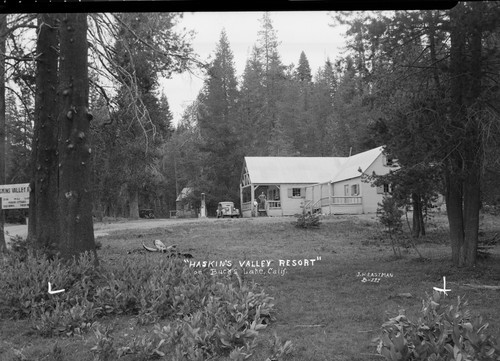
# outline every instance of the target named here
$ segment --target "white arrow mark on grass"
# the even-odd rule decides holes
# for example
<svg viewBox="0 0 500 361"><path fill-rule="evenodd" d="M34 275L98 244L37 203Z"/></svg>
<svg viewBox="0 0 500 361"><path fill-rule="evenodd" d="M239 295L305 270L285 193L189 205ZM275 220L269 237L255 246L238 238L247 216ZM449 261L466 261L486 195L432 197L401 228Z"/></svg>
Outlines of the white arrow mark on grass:
<svg viewBox="0 0 500 361"><path fill-rule="evenodd" d="M442 288L433 287L433 289L439 292L443 292L444 295L447 295L447 291L451 291L451 289L446 289L446 279L447 278L443 277L443 288L441 289Z"/></svg>
<svg viewBox="0 0 500 361"><path fill-rule="evenodd" d="M51 288L51 284L52 283L48 282L48 293L51 294L55 294L60 293L65 291L65 289L58 290L54 291L53 292Z"/></svg>

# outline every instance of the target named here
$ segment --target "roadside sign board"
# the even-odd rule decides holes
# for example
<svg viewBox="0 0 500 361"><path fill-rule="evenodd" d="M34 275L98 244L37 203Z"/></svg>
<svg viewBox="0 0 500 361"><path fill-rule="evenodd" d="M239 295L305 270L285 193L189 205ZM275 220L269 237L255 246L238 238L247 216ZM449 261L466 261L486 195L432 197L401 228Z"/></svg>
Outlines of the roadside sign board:
<svg viewBox="0 0 500 361"><path fill-rule="evenodd" d="M0 198L2 198L2 209L10 209L29 208L29 196L30 190L29 183L24 183L20 184L0 185Z"/></svg>

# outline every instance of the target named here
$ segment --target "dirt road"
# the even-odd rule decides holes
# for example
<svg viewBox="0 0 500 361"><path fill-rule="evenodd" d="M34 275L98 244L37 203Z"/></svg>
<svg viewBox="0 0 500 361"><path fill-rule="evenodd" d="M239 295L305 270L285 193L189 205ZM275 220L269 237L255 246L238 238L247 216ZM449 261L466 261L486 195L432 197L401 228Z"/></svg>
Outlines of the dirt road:
<svg viewBox="0 0 500 361"><path fill-rule="evenodd" d="M160 227L173 225L181 223L185 224L197 222L203 222L210 221L210 219L153 219L149 220L142 219L138 220L127 220L120 222L98 222L94 223L94 234L96 238L107 235L112 232L115 231L130 229L143 229ZM13 237L18 236L25 238L27 235L27 225L10 225L8 224L4 227L6 235ZM8 241L10 237L5 237Z"/></svg>
<svg viewBox="0 0 500 361"><path fill-rule="evenodd" d="M145 229L161 227L167 227L180 224L184 224L208 222L225 222L232 221L237 222L252 221L256 221L256 218L240 219L225 219L205 218L203 219L196 218L192 219L150 219L128 220L113 222L94 222L94 234L96 238L108 235L113 232L130 229ZM5 229L6 239L8 243L12 237L19 236L23 238L27 237L27 225L12 225L6 224ZM272 218L262 217L257 220L261 222L270 222L274 220L275 223L277 218Z"/></svg>

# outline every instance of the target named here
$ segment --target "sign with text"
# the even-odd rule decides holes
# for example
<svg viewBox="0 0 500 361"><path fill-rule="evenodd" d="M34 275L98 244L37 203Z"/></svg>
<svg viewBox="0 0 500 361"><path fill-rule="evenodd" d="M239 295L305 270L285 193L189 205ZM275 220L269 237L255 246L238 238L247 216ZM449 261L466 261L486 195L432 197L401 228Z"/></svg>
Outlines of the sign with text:
<svg viewBox="0 0 500 361"><path fill-rule="evenodd" d="M2 209L10 209L29 208L29 196L30 190L29 183L24 183L20 184L0 185L0 198L2 198Z"/></svg>

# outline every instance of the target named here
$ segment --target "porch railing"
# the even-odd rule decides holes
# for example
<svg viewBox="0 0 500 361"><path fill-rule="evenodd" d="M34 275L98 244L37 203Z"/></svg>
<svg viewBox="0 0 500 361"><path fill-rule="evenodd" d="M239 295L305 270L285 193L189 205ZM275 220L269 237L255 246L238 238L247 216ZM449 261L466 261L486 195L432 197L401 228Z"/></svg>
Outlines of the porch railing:
<svg viewBox="0 0 500 361"><path fill-rule="evenodd" d="M360 196L355 196L345 197L347 196L342 197L336 196L334 196L330 198L332 198L332 203L330 204L339 205L345 205L358 204L362 204L362 197Z"/></svg>
<svg viewBox="0 0 500 361"><path fill-rule="evenodd" d="M274 200L272 201L266 201L266 207L269 209L281 209L281 201L278 201ZM241 207L242 211L251 211L252 209L252 202L243 202Z"/></svg>
<svg viewBox="0 0 500 361"><path fill-rule="evenodd" d="M271 209L280 209L281 207L281 201L267 201L268 208Z"/></svg>
<svg viewBox="0 0 500 361"><path fill-rule="evenodd" d="M242 203L242 211L247 211L252 209L252 202L250 201L251 202L246 202Z"/></svg>

